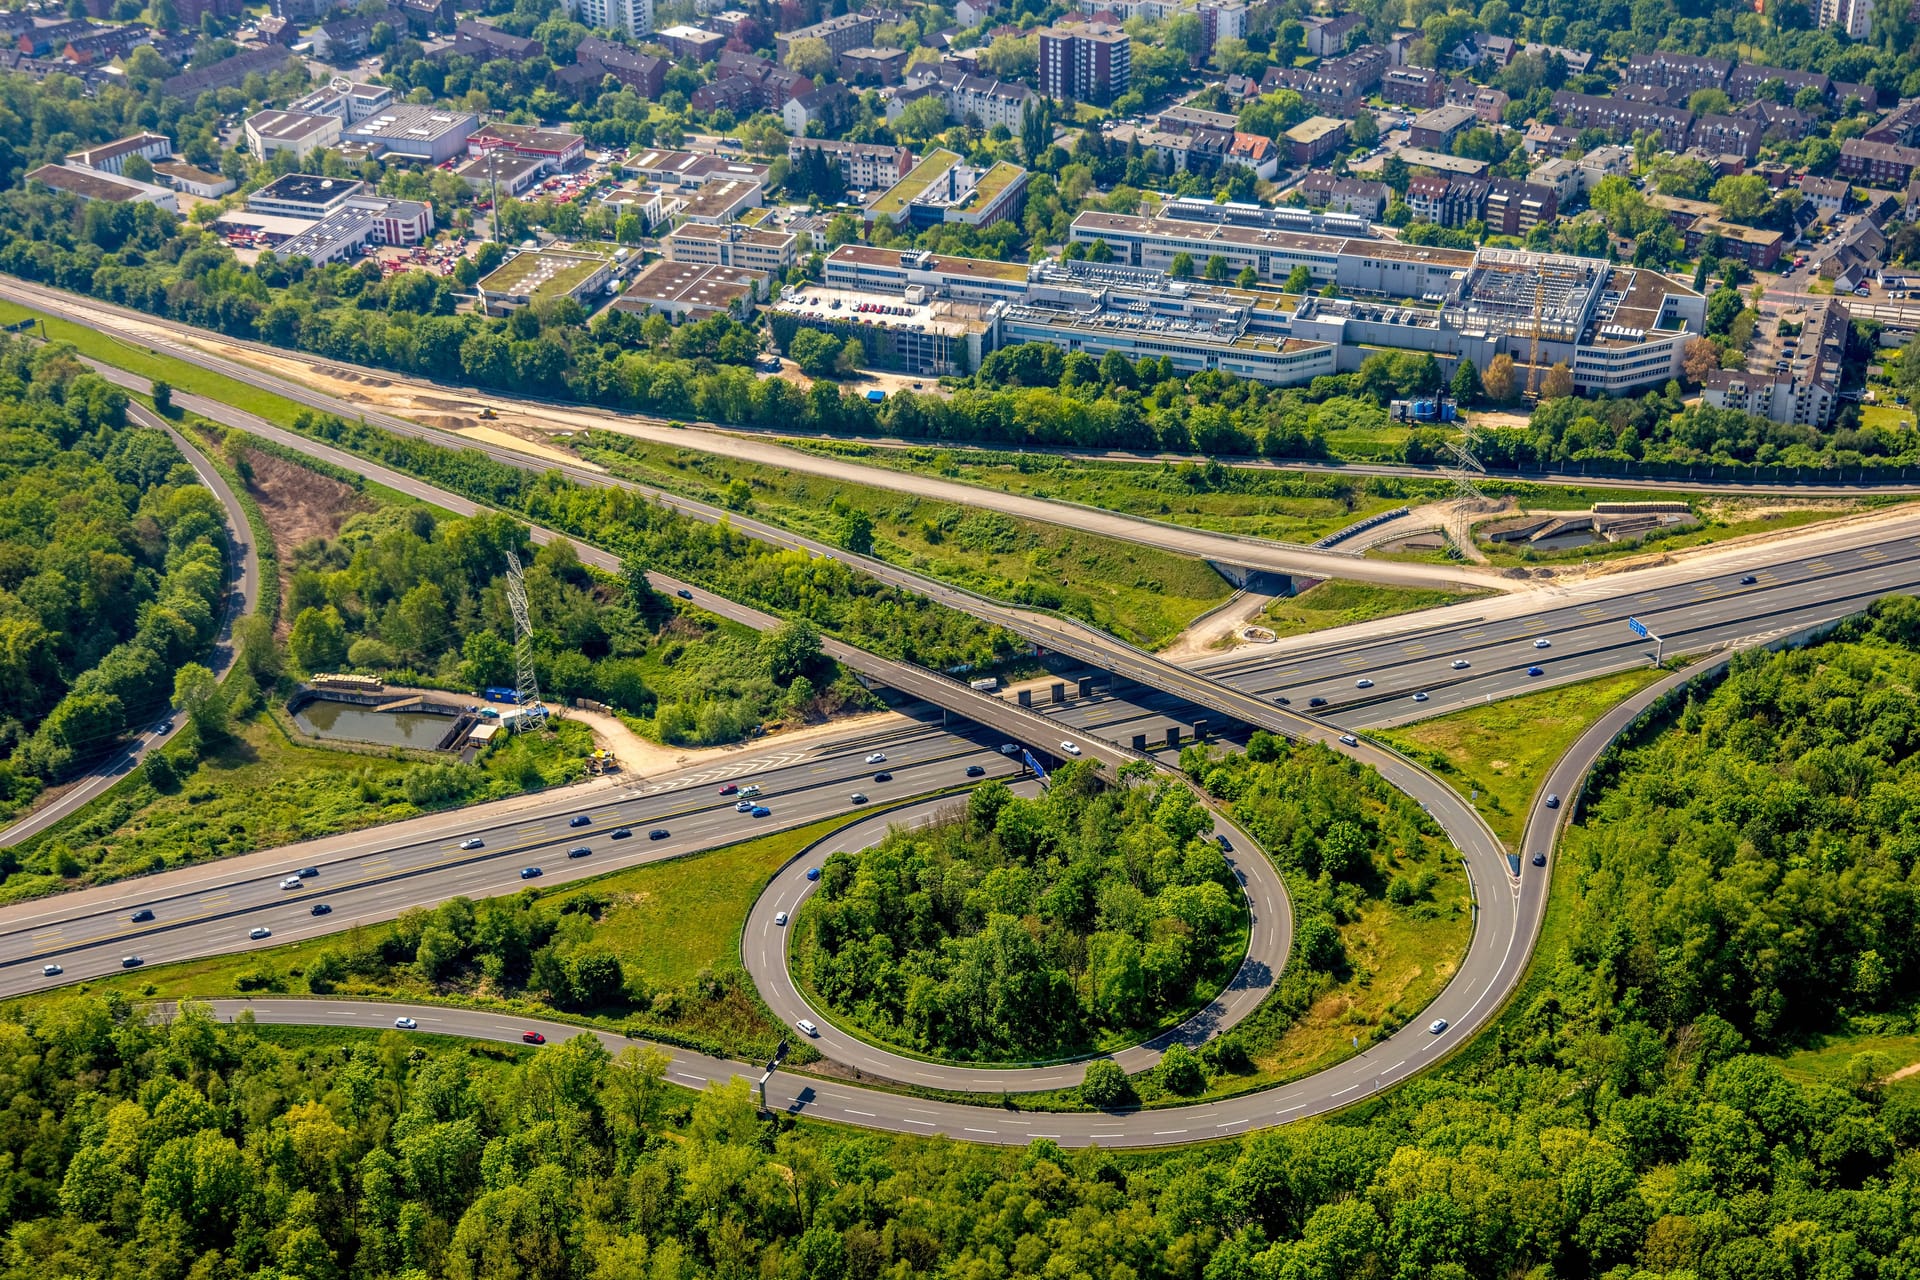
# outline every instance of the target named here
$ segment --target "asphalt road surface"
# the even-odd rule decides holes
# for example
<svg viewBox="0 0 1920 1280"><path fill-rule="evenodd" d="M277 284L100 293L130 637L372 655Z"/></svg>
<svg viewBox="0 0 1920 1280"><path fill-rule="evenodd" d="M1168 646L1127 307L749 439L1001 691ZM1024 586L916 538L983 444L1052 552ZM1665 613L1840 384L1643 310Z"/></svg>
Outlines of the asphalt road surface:
<svg viewBox="0 0 1920 1280"><path fill-rule="evenodd" d="M926 724L753 755L578 797L569 790L515 808L510 818L492 818L489 805L433 816L425 832L399 838L375 828L344 853L323 856L295 846L262 856L213 862L0 909L0 997L116 972L131 955L151 964L257 949L392 919L411 906L431 906L456 896L487 897L578 880L619 868L654 862L847 813L856 785L881 805L966 782L968 765L981 766L985 777L1016 777L1023 771L1017 760L1002 755L988 733L961 736ZM736 811L740 796L718 792L729 784L764 788L755 801L771 811L763 818ZM877 783L865 756L884 753L893 781ZM310 865L320 872L285 888L288 880ZM538 878L521 880L523 868L540 868ZM269 928L270 938L249 938L255 928ZM43 975L48 964L61 965L61 975ZM474 837L484 842L477 850L460 847ZM316 903L331 910L314 916Z"/></svg>
<svg viewBox="0 0 1920 1280"><path fill-rule="evenodd" d="M166 431L201 480L218 498L225 514L229 551L227 558L229 578L222 616L211 652L203 660L217 678L224 678L238 656L231 637L234 620L256 605L259 598L259 558L244 511L234 493L201 452L170 425L142 405L129 404L128 416L142 425ZM127 740L56 797L0 830L0 847L9 847L42 832L97 798L185 727L184 717L167 712L156 713L148 728L132 733Z"/></svg>
<svg viewBox="0 0 1920 1280"><path fill-rule="evenodd" d="M977 1066L927 1060L892 1051L847 1032L812 1006L789 974L789 940L799 910L819 882L808 877L834 852L860 852L879 842L893 826L920 826L966 802L961 797L916 802L843 827L777 873L750 912L742 937L743 959L757 991L782 1025L795 1029L804 1019L817 1029L810 1043L829 1059L870 1075L923 1087L962 1092L1028 1092L1076 1086L1082 1081L1089 1058L1026 1067L1015 1065ZM1287 960L1292 942L1291 909L1283 880L1247 834L1218 817L1210 838L1226 840L1222 849L1245 896L1250 922L1246 957L1219 996L1174 1029L1108 1056L1130 1074L1150 1069L1173 1042L1197 1047L1243 1020L1267 997ZM1015 785L1022 795L1038 792L1037 779Z"/></svg>

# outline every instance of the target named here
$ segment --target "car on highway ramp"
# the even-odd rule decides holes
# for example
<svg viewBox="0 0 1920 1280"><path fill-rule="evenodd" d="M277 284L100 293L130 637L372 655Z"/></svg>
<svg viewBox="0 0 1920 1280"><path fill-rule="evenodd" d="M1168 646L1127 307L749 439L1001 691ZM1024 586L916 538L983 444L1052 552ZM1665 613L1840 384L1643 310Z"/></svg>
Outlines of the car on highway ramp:
<svg viewBox="0 0 1920 1280"><path fill-rule="evenodd" d="M459 847L463 850L475 850L484 847L484 841L478 837L471 837L461 843Z"/></svg>
<svg viewBox="0 0 1920 1280"><path fill-rule="evenodd" d="M1073 756L1077 756L1081 754L1081 749L1078 745L1071 741L1064 741L1060 744L1062 751Z"/></svg>
<svg viewBox="0 0 1920 1280"><path fill-rule="evenodd" d="M1350 748L1357 748L1358 744L1357 738L1353 735L1348 734L1339 736L1340 743Z"/></svg>
<svg viewBox="0 0 1920 1280"><path fill-rule="evenodd" d="M1445 1018L1436 1019L1430 1024L1429 1029L1430 1033L1437 1035L1445 1031L1449 1024Z"/></svg>
<svg viewBox="0 0 1920 1280"><path fill-rule="evenodd" d="M396 1018L393 1025L397 1029L404 1029L409 1030L417 1028L418 1024L416 1020L410 1017L404 1016Z"/></svg>
<svg viewBox="0 0 1920 1280"><path fill-rule="evenodd" d="M1546 798L1546 806L1550 809L1557 809L1560 804L1560 800L1557 794L1550 792Z"/></svg>
<svg viewBox="0 0 1920 1280"><path fill-rule="evenodd" d="M806 873L806 879L810 881L819 881L821 873L819 867L810 867Z"/></svg>
<svg viewBox="0 0 1920 1280"><path fill-rule="evenodd" d="M521 869L519 873L519 878L526 880L540 877L543 873L542 868L535 866L529 866Z"/></svg>
<svg viewBox="0 0 1920 1280"><path fill-rule="evenodd" d="M577 814L569 819L569 826L575 828L591 824L591 820L590 816L585 814Z"/></svg>
<svg viewBox="0 0 1920 1280"><path fill-rule="evenodd" d="M802 1033L810 1037L818 1038L819 1032L817 1026L808 1019L803 1018L798 1020L795 1025Z"/></svg>
<svg viewBox="0 0 1920 1280"><path fill-rule="evenodd" d="M775 926L784 927L788 922L788 914L785 910L776 913L774 920Z"/></svg>
<svg viewBox="0 0 1920 1280"><path fill-rule="evenodd" d="M545 1036L541 1033L536 1031L522 1031L521 1038L524 1043L537 1045L544 1044L546 1040Z"/></svg>
<svg viewBox="0 0 1920 1280"><path fill-rule="evenodd" d="M259 940L271 937L271 930L264 926L258 926L250 931L249 936L250 940Z"/></svg>

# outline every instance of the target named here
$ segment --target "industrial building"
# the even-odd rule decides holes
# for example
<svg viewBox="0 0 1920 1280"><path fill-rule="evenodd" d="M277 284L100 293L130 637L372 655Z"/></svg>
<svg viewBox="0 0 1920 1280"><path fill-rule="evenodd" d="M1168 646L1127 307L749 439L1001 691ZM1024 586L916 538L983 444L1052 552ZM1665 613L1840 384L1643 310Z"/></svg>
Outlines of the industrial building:
<svg viewBox="0 0 1920 1280"><path fill-rule="evenodd" d="M733 267L666 261L653 263L637 276L613 305L614 310L662 314L674 322L703 320L722 313L744 322L767 294L768 278L761 273Z"/></svg>
<svg viewBox="0 0 1920 1280"><path fill-rule="evenodd" d="M1496 355L1507 354L1526 378L1565 362L1582 390L1620 395L1681 377L1685 344L1705 332L1705 300L1698 292L1655 271L1613 266L1603 260L1495 249L1472 252L1422 248L1391 242L1162 219L1157 225L1171 240L1136 262L1116 249L1116 259L1023 265L845 244L827 257L823 285L790 291L774 309L785 325L915 331L945 334L948 346L869 342L870 355L881 347L906 372L931 373L954 364L953 342L978 343L985 351L1024 341L1048 341L1077 352L1165 357L1185 372L1216 369L1280 385L1357 369L1368 356L1387 350L1430 354L1448 370L1464 360L1483 371ZM1189 235L1225 234L1260 245L1270 260L1258 273L1268 281L1304 264L1342 296L1289 298L1273 291L1241 290L1171 277L1162 266Z"/></svg>
<svg viewBox="0 0 1920 1280"><path fill-rule="evenodd" d="M249 150L258 158L265 159L280 151L288 151L298 160L305 160L318 150L334 146L339 142L344 125L342 119L336 115L287 110L265 110L249 116L243 124Z"/></svg>
<svg viewBox="0 0 1920 1280"><path fill-rule="evenodd" d="M605 288L613 277L615 261L606 255L577 250L548 249L523 251L512 256L478 282L478 290L489 314L501 315L522 306L568 297L583 301Z"/></svg>

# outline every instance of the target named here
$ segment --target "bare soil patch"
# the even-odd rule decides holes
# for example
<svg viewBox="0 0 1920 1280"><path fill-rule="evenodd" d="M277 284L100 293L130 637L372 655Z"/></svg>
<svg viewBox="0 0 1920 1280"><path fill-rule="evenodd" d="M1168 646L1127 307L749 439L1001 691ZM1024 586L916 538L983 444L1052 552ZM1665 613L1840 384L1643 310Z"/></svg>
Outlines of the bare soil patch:
<svg viewBox="0 0 1920 1280"><path fill-rule="evenodd" d="M291 577L291 551L315 537L334 537L350 515L375 509L373 504L342 482L262 452L249 449L247 459L253 476L248 490L258 504L272 534L278 557L281 598L285 599ZM283 615L278 624L282 638L290 628L291 620Z"/></svg>

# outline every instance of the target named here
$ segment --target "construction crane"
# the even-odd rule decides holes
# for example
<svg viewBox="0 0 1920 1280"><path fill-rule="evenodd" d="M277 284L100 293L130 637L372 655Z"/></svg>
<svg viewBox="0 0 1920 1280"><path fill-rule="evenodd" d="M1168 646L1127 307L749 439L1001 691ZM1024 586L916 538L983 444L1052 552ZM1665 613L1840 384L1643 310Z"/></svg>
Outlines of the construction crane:
<svg viewBox="0 0 1920 1280"><path fill-rule="evenodd" d="M1543 269L1536 273L1528 364L1529 368L1526 398L1536 402L1539 397L1539 358L1540 332L1543 321L1545 292L1545 274Z"/></svg>

